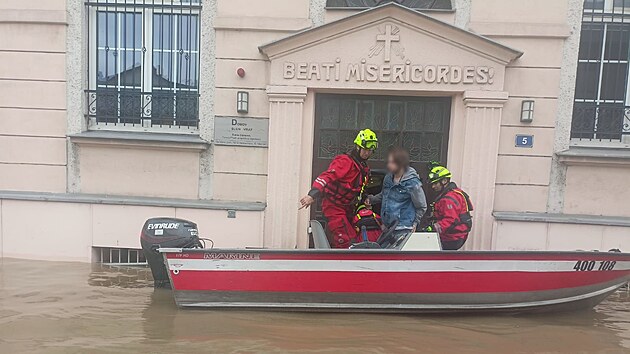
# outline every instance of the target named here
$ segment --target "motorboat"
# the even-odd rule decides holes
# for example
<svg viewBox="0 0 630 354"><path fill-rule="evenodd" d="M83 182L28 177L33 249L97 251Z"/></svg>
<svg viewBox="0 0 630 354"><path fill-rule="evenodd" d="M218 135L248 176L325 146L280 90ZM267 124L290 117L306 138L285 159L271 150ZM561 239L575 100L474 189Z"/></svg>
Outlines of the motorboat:
<svg viewBox="0 0 630 354"><path fill-rule="evenodd" d="M592 308L630 280L630 254L618 252L578 251L572 252L540 251L443 251L433 248L438 236L412 232L391 248L318 249L231 249L199 248L181 235L170 223L181 223L184 233L197 234L196 225L188 220L147 221L143 233L158 230L162 237L176 237L144 248L157 283L159 277L172 288L176 304L181 308L244 309L343 312L457 313L468 312L541 312ZM171 240L187 242L188 247L166 247ZM172 229L157 228L151 224L161 223ZM143 235L143 247L150 241Z"/></svg>

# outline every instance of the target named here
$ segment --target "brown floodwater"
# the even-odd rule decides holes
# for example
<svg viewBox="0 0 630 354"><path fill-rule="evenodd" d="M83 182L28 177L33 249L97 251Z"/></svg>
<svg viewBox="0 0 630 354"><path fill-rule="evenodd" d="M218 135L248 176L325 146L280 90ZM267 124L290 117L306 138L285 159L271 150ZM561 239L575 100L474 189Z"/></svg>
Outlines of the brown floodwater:
<svg viewBox="0 0 630 354"><path fill-rule="evenodd" d="M178 310L173 301L170 290L153 290L150 272L147 268L115 267L76 263L27 261L0 258L0 353L40 352L45 353L260 353L401 353L414 352L437 353L630 353L630 295L626 290L616 293L594 310L577 313L528 316L449 316L286 313L240 311Z"/></svg>

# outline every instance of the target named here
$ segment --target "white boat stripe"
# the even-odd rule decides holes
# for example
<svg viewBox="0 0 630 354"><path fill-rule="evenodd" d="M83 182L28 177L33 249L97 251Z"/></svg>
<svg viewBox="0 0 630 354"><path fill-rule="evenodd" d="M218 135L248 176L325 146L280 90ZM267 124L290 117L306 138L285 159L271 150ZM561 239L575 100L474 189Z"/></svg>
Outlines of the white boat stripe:
<svg viewBox="0 0 630 354"><path fill-rule="evenodd" d="M407 260L401 261L387 260L383 261L365 260L232 260L178 259L168 259L168 269L173 270L218 271L322 271L349 272L488 272L510 272L514 271L527 272L556 272L561 271L574 272L577 261L573 261L497 260L461 260L457 261L447 260ZM630 261L615 262L613 270L630 270ZM602 261L595 261L592 271L598 271Z"/></svg>

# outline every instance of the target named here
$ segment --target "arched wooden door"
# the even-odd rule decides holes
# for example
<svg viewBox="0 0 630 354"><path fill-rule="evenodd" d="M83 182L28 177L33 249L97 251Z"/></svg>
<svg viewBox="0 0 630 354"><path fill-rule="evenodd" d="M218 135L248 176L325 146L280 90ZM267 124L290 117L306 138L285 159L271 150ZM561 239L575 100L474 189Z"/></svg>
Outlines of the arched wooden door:
<svg viewBox="0 0 630 354"><path fill-rule="evenodd" d="M428 161L439 161L446 164L451 97L378 96L325 94L317 94L316 99L313 168L313 179L326 169L336 155L350 151L353 147L353 141L359 129L369 128L375 131L379 140L379 148L369 162L374 174L369 193L378 193L387 151L390 146L401 145L409 150L412 163L422 178L427 176L426 166ZM312 211L311 217L323 221L320 203ZM425 191L430 200L434 197L425 183Z"/></svg>

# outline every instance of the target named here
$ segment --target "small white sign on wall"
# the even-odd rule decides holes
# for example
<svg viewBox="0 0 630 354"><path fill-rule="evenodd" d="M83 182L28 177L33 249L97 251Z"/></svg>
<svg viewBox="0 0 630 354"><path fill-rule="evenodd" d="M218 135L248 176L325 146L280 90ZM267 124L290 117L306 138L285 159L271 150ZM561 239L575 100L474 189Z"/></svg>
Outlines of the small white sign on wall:
<svg viewBox="0 0 630 354"><path fill-rule="evenodd" d="M246 146L253 147L268 147L269 124L268 119L262 118L236 117L215 117L214 124L214 144L219 145Z"/></svg>

